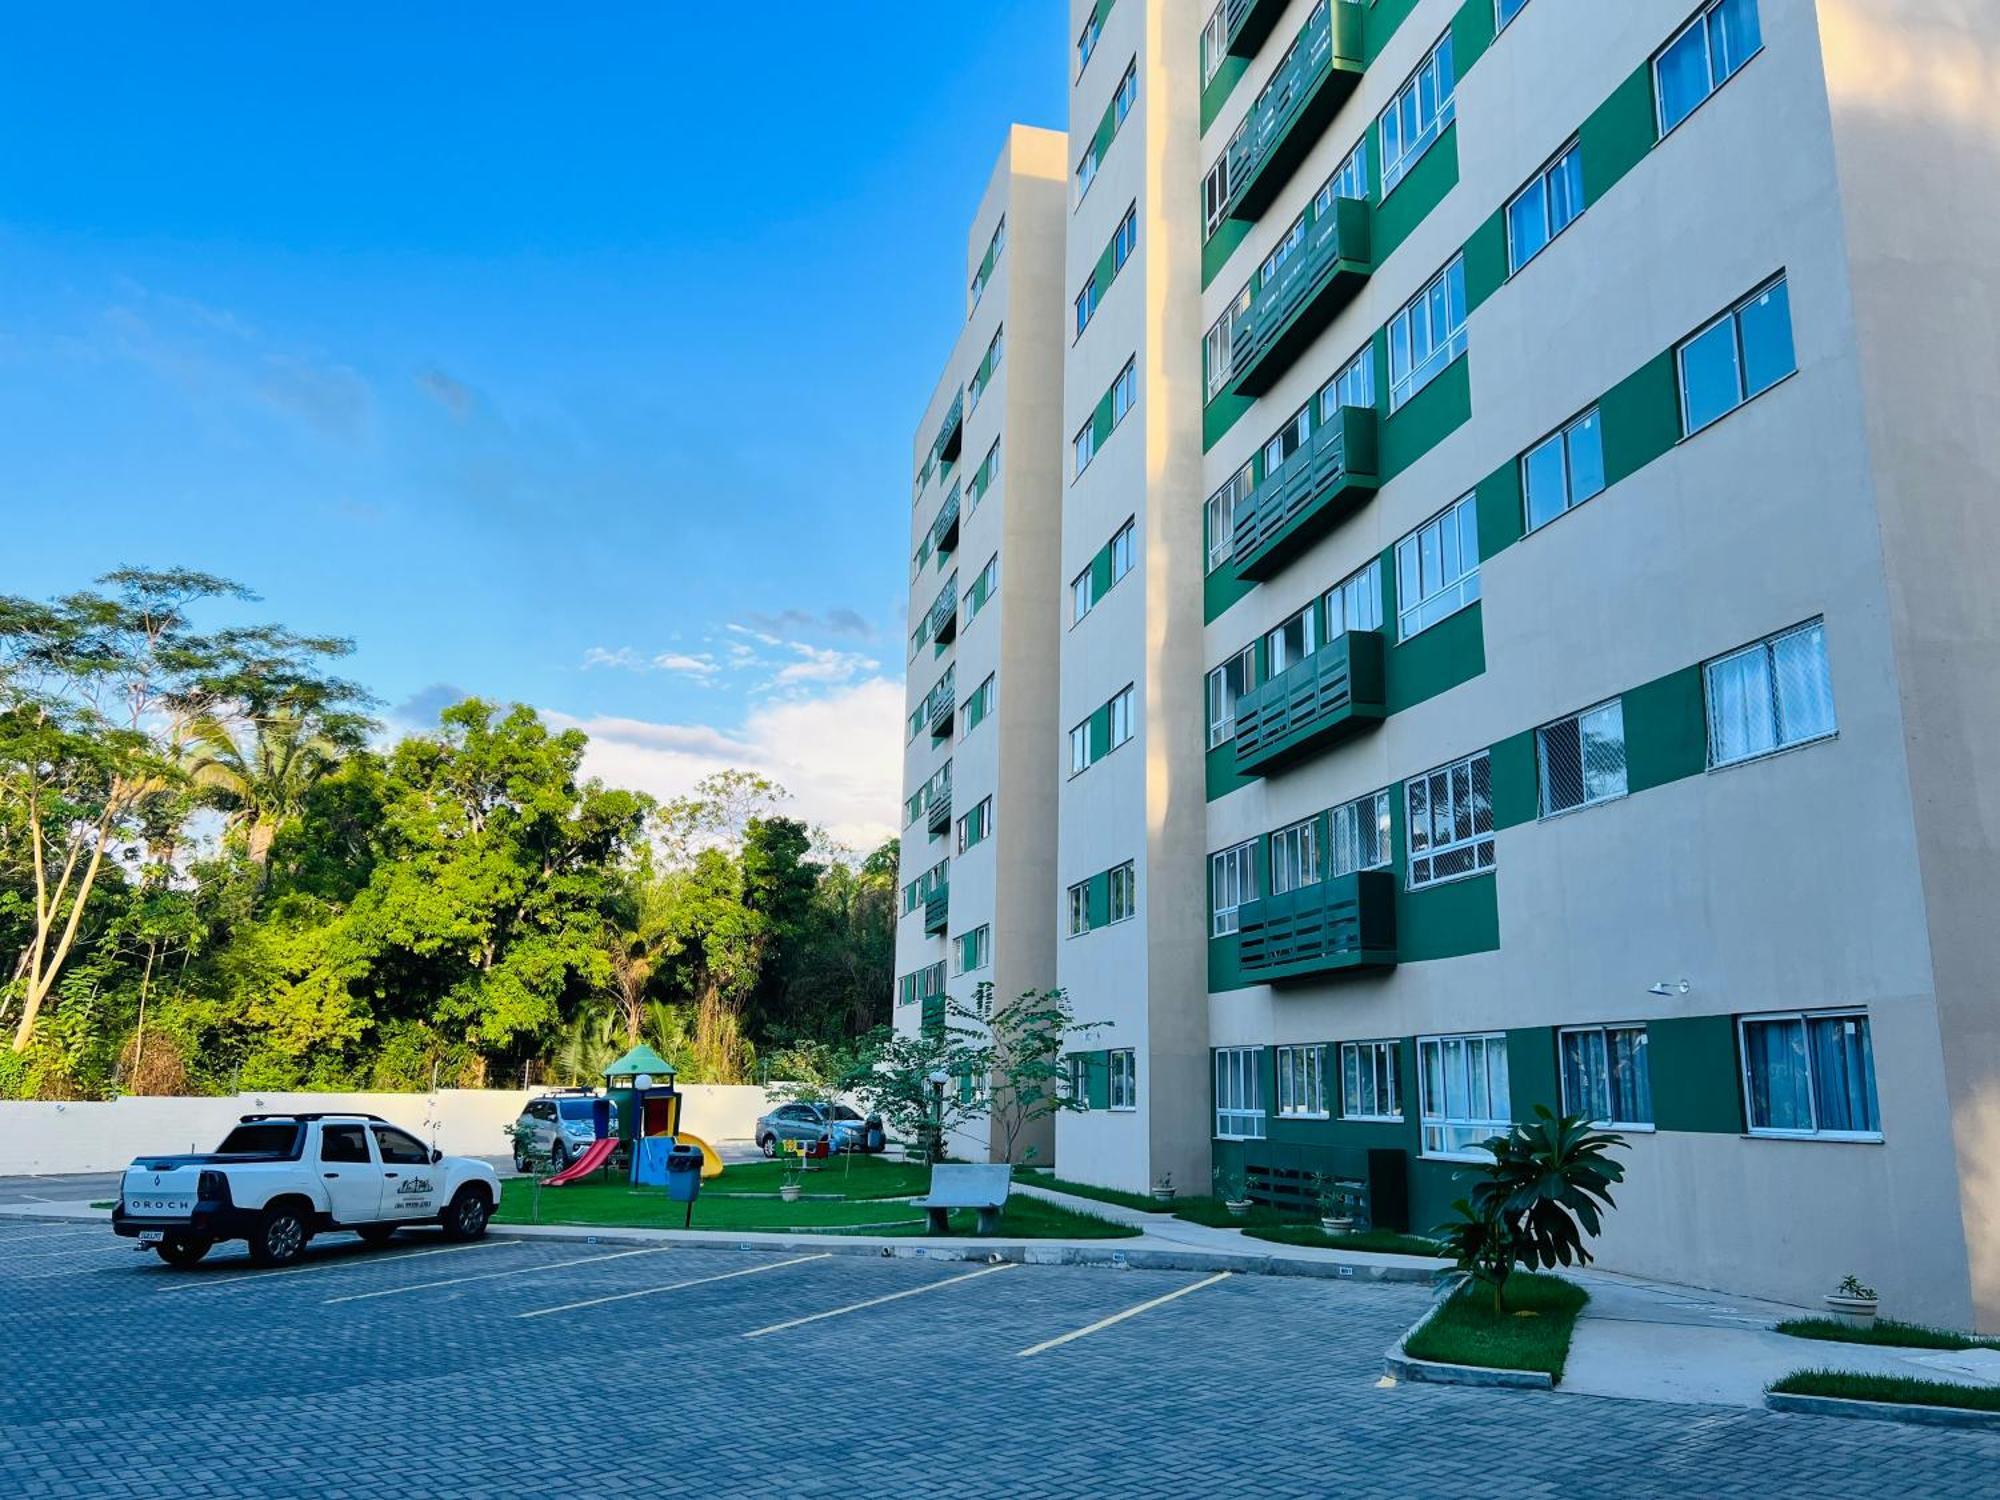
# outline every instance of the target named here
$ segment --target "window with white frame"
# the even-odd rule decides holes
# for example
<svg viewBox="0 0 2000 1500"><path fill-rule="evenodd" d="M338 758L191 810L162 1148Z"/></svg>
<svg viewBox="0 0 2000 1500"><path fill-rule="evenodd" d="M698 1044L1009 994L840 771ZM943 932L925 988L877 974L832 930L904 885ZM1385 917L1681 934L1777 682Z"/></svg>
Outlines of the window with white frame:
<svg viewBox="0 0 2000 1500"><path fill-rule="evenodd" d="M1075 316L1075 335L1080 337L1094 314L1099 300L1098 280L1094 270L1074 300Z"/></svg>
<svg viewBox="0 0 2000 1500"><path fill-rule="evenodd" d="M1247 282L1244 287L1223 311L1204 338L1205 399L1212 400L1226 388L1233 374L1233 345L1234 333L1251 306L1253 290Z"/></svg>
<svg viewBox="0 0 2000 1500"><path fill-rule="evenodd" d="M1109 549L1110 573L1110 583L1114 585L1130 572L1133 562L1136 527L1135 520L1128 520L1112 538Z"/></svg>
<svg viewBox="0 0 2000 1500"><path fill-rule="evenodd" d="M1263 452L1265 477L1268 482L1285 461L1305 445L1311 431L1311 405L1309 403L1292 414L1264 445Z"/></svg>
<svg viewBox="0 0 2000 1500"><path fill-rule="evenodd" d="M1496 0L1496 30L1505 28L1526 5L1529 0Z"/></svg>
<svg viewBox="0 0 2000 1500"><path fill-rule="evenodd" d="M1512 1125L1505 1033L1485 1033L1418 1038L1422 1155L1484 1160L1491 1157L1483 1142L1509 1132Z"/></svg>
<svg viewBox="0 0 2000 1500"><path fill-rule="evenodd" d="M1204 176L1202 195L1204 218L1204 238L1211 238L1225 218L1231 198L1229 169L1230 149L1226 147ZM1230 144L1234 145L1236 137L1242 134L1240 125Z"/></svg>
<svg viewBox="0 0 2000 1500"><path fill-rule="evenodd" d="M990 795L978 803L957 821L956 852L961 855L987 840L992 834L993 807Z"/></svg>
<svg viewBox="0 0 2000 1500"><path fill-rule="evenodd" d="M1070 756L1070 774L1073 778L1089 768L1093 761L1090 751L1090 726L1087 720L1071 728L1069 734Z"/></svg>
<svg viewBox="0 0 2000 1500"><path fill-rule="evenodd" d="M1090 1108L1089 1085L1089 1054L1079 1053L1068 1056L1068 1080L1070 1097L1081 1111L1087 1112Z"/></svg>
<svg viewBox="0 0 2000 1500"><path fill-rule="evenodd" d="M1882 1137L1869 1018L1863 1010L1748 1015L1739 1019L1739 1038L1744 1064L1747 1118L1751 1134L1873 1140Z"/></svg>
<svg viewBox="0 0 2000 1500"><path fill-rule="evenodd" d="M969 384L969 409L976 409L984 393L1000 370L1004 354L1004 325L996 329L982 362Z"/></svg>
<svg viewBox="0 0 2000 1500"><path fill-rule="evenodd" d="M1108 706L1108 728L1107 753L1118 748L1131 739L1133 730L1134 687L1129 685L1110 700Z"/></svg>
<svg viewBox="0 0 2000 1500"><path fill-rule="evenodd" d="M1130 258L1136 249L1138 233L1136 223L1136 205L1130 207L1114 233L1110 247L1112 269L1114 276Z"/></svg>
<svg viewBox="0 0 2000 1500"><path fill-rule="evenodd" d="M1305 235L1305 218L1302 211L1267 256L1260 269L1258 284L1260 288L1268 287L1278 273L1303 244Z"/></svg>
<svg viewBox="0 0 2000 1500"><path fill-rule="evenodd" d="M997 591L998 571L997 553L992 556L973 581L965 596L966 620L968 624L981 612Z"/></svg>
<svg viewBox="0 0 2000 1500"><path fill-rule="evenodd" d="M1396 544L1399 638L1408 639L1480 598L1478 525L1475 493L1469 494Z"/></svg>
<svg viewBox="0 0 2000 1500"><path fill-rule="evenodd" d="M1248 462L1207 500L1205 510L1205 528L1208 573L1214 571L1233 556L1233 537L1238 507L1247 501L1254 488L1252 466Z"/></svg>
<svg viewBox="0 0 2000 1500"><path fill-rule="evenodd" d="M1485 872L1495 867L1495 849L1489 754L1485 751L1411 779L1405 785L1409 866L1408 886L1413 889Z"/></svg>
<svg viewBox="0 0 2000 1500"><path fill-rule="evenodd" d="M1351 631L1380 631L1383 621L1380 560L1378 556L1323 595L1323 604L1329 637Z"/></svg>
<svg viewBox="0 0 2000 1500"><path fill-rule="evenodd" d="M1102 34L1104 12L1109 6L1100 5L1093 7L1086 20L1077 42L1077 71L1080 76L1094 52Z"/></svg>
<svg viewBox="0 0 2000 1500"><path fill-rule="evenodd" d="M1128 861L1108 871L1107 925L1128 920L1136 916L1136 871L1134 862Z"/></svg>
<svg viewBox="0 0 2000 1500"><path fill-rule="evenodd" d="M1218 1048L1215 1053L1215 1136L1225 1139L1263 1139L1267 1131L1261 1084L1261 1048L1255 1047Z"/></svg>
<svg viewBox="0 0 2000 1500"><path fill-rule="evenodd" d="M1316 612L1309 603L1267 633L1265 640L1269 676L1274 678L1312 654L1318 647Z"/></svg>
<svg viewBox="0 0 2000 1500"><path fill-rule="evenodd" d="M1388 336L1391 412L1401 407L1467 351L1467 308L1463 257L1461 253L1391 320Z"/></svg>
<svg viewBox="0 0 2000 1500"><path fill-rule="evenodd" d="M962 974L985 969L990 962L990 925L983 924L959 936L956 942L956 972Z"/></svg>
<svg viewBox="0 0 2000 1500"><path fill-rule="evenodd" d="M1236 712L1240 698L1255 685L1255 647L1250 645L1208 673L1207 680L1208 743L1211 749L1225 743L1234 737Z"/></svg>
<svg viewBox="0 0 2000 1500"><path fill-rule="evenodd" d="M1510 201L1506 212L1510 274L1520 271L1581 214L1585 205L1580 145L1573 141Z"/></svg>
<svg viewBox="0 0 2000 1500"><path fill-rule="evenodd" d="M975 310L982 297L992 271L1005 247L1006 222L1004 213L998 221L980 269L976 274L970 289L970 301Z"/></svg>
<svg viewBox="0 0 2000 1500"><path fill-rule="evenodd" d="M1114 428L1122 422L1136 401L1136 367L1134 361L1128 361L1111 388L1111 421Z"/></svg>
<svg viewBox="0 0 2000 1500"><path fill-rule="evenodd" d="M1282 1117L1326 1118L1328 1114L1325 1069L1325 1048L1321 1045L1287 1045L1276 1048L1275 1060L1277 1112Z"/></svg>
<svg viewBox="0 0 2000 1500"><path fill-rule="evenodd" d="M1787 279L1782 275L1755 292L1679 346L1677 352L1684 434L1693 435L1795 372L1796 362L1790 317Z"/></svg>
<svg viewBox="0 0 2000 1500"><path fill-rule="evenodd" d="M1112 114L1114 131L1128 116L1137 100L1136 59L1127 69L1113 97Z"/></svg>
<svg viewBox="0 0 2000 1500"><path fill-rule="evenodd" d="M1315 216L1322 217L1331 211L1335 198L1346 198L1368 201L1371 195L1368 168L1368 142L1365 135L1337 169L1321 187L1313 200Z"/></svg>
<svg viewBox="0 0 2000 1500"><path fill-rule="evenodd" d="M1343 1119L1373 1121L1401 1121L1399 1069L1399 1045L1393 1041L1342 1043L1341 1050L1342 1089L1341 1112Z"/></svg>
<svg viewBox="0 0 2000 1500"><path fill-rule="evenodd" d="M1074 177L1076 201L1080 204L1092 185L1100 165L1100 157L1094 141L1081 158L1079 158Z"/></svg>
<svg viewBox="0 0 2000 1500"><path fill-rule="evenodd" d="M1704 666L1710 768L1725 766L1833 735L1837 728L1822 620L1813 620L1712 660Z"/></svg>
<svg viewBox="0 0 2000 1500"><path fill-rule="evenodd" d="M1692 114L1708 97L1762 48L1761 29L1756 0L1712 0L1654 59L1654 74L1660 135L1665 136Z"/></svg>
<svg viewBox="0 0 2000 1500"><path fill-rule="evenodd" d="M1372 410L1375 404L1374 360L1372 346L1362 348L1331 380L1322 387L1318 395L1319 420L1323 423L1334 420L1341 407L1353 407Z"/></svg>
<svg viewBox="0 0 2000 1500"><path fill-rule="evenodd" d="M1088 881L1068 886L1066 897L1067 915L1067 936L1072 937L1087 934L1091 929L1088 889Z"/></svg>
<svg viewBox="0 0 2000 1500"><path fill-rule="evenodd" d="M1540 728L1536 734L1541 817L1549 816L1624 796L1627 791L1627 761L1621 699L1614 699Z"/></svg>
<svg viewBox="0 0 2000 1500"><path fill-rule="evenodd" d="M1200 40L1201 80L1204 87L1213 79L1227 57L1228 30L1227 5L1218 3L1205 21Z"/></svg>
<svg viewBox="0 0 2000 1500"><path fill-rule="evenodd" d="M995 700L995 675L989 675L966 701L961 716L963 723L960 739L967 737L992 713Z"/></svg>
<svg viewBox="0 0 2000 1500"><path fill-rule="evenodd" d="M1564 1115L1580 1115L1599 1126L1650 1129L1654 1124L1647 1031L1643 1024L1565 1028L1558 1035Z"/></svg>
<svg viewBox="0 0 2000 1500"><path fill-rule="evenodd" d="M1387 867L1391 861L1391 808L1388 790L1381 790L1330 809L1327 866L1330 876L1338 877L1362 871Z"/></svg>
<svg viewBox="0 0 2000 1500"><path fill-rule="evenodd" d="M1534 530L1600 493L1606 487L1601 418L1598 409L1593 408L1529 450L1520 461L1527 529Z"/></svg>
<svg viewBox="0 0 2000 1500"><path fill-rule="evenodd" d="M1096 449L1095 416L1087 420L1073 438L1073 479L1081 476L1091 462Z"/></svg>
<svg viewBox="0 0 2000 1500"><path fill-rule="evenodd" d="M1210 856L1211 900L1211 937L1229 936L1239 930L1239 907L1258 898L1256 858L1257 840L1251 840Z"/></svg>
<svg viewBox="0 0 2000 1500"><path fill-rule="evenodd" d="M1094 566L1088 566L1072 581L1072 625L1081 622L1095 605L1096 600Z"/></svg>
<svg viewBox="0 0 2000 1500"><path fill-rule="evenodd" d="M1307 818L1270 834L1270 890L1274 896L1319 882L1320 872L1317 818Z"/></svg>
<svg viewBox="0 0 2000 1500"><path fill-rule="evenodd" d="M1448 29L1410 78L1394 96L1378 121L1382 155L1381 193L1386 197L1454 119L1455 78L1452 35Z"/></svg>
<svg viewBox="0 0 2000 1500"><path fill-rule="evenodd" d="M1137 1109L1136 1053L1134 1049L1110 1049L1108 1056L1109 1086L1109 1109L1128 1111Z"/></svg>

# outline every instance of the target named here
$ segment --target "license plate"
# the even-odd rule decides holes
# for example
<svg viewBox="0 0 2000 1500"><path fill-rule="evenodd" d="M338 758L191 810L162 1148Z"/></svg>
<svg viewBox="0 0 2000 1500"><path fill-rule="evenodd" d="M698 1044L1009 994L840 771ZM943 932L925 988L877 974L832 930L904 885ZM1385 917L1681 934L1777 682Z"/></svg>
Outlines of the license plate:
<svg viewBox="0 0 2000 1500"><path fill-rule="evenodd" d="M158 1245L164 1241L164 1231L153 1230L141 1232L138 1237L138 1243L142 1246Z"/></svg>

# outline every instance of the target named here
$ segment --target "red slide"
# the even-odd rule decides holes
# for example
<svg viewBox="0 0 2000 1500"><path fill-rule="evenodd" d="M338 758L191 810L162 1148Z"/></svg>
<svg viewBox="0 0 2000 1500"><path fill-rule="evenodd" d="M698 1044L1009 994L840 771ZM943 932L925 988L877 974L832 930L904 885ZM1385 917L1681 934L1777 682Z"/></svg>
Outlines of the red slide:
<svg viewBox="0 0 2000 1500"><path fill-rule="evenodd" d="M561 1171L544 1180L543 1185L548 1187L563 1186L583 1179L602 1167L619 1144L616 1137L604 1137L594 1141L579 1158Z"/></svg>

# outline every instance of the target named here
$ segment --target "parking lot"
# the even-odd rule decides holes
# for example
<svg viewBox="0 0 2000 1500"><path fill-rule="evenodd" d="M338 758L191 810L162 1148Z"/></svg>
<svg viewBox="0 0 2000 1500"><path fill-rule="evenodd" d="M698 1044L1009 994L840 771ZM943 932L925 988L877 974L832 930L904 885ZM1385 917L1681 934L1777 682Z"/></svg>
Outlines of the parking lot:
<svg viewBox="0 0 2000 1500"><path fill-rule="evenodd" d="M0 1293L8 1336L0 1367L0 1493L12 1496L491 1496L620 1493L651 1482L710 1495L878 1495L924 1487L961 1495L1448 1495L1493 1493L1575 1496L1983 1495L2000 1465L2000 1437L1744 1411L1452 1388L1380 1387L1383 1350L1427 1305L1424 1288L1183 1272L1041 1267L811 1252L771 1253L502 1237L459 1247L413 1232L381 1252L329 1235L296 1268L258 1272L230 1245L194 1271L176 1272L93 1226L0 1224Z"/></svg>

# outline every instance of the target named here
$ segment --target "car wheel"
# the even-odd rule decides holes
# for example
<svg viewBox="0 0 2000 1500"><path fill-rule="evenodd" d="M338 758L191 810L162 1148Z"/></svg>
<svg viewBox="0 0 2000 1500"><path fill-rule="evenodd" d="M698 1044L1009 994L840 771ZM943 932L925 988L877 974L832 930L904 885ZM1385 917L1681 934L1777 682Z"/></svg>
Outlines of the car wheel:
<svg viewBox="0 0 2000 1500"><path fill-rule="evenodd" d="M777 1154L776 1138L768 1134L759 1138L758 1144L764 1157L772 1160Z"/></svg>
<svg viewBox="0 0 2000 1500"><path fill-rule="evenodd" d="M372 1224L360 1227L355 1231L364 1244L372 1248L378 1248L387 1244L396 1233L399 1226L392 1224Z"/></svg>
<svg viewBox="0 0 2000 1500"><path fill-rule="evenodd" d="M516 1150L514 1157L514 1167L517 1174L526 1174L530 1168L530 1164L527 1158Z"/></svg>
<svg viewBox="0 0 2000 1500"><path fill-rule="evenodd" d="M160 1259L168 1265L177 1268L189 1268L201 1261L213 1246L214 1240L205 1237L191 1236L170 1236L155 1247Z"/></svg>
<svg viewBox="0 0 2000 1500"><path fill-rule="evenodd" d="M477 1186L469 1185L461 1188L448 1205L442 1218L445 1238L455 1241L472 1241L483 1237L488 1227L491 1205L485 1192Z"/></svg>
<svg viewBox="0 0 2000 1500"><path fill-rule="evenodd" d="M265 1267L275 1267L289 1264L299 1259L310 1237L310 1233L303 1213L295 1207L281 1206L265 1211L249 1236L250 1257L255 1264Z"/></svg>
<svg viewBox="0 0 2000 1500"><path fill-rule="evenodd" d="M566 1144L559 1138L552 1146L550 1154L550 1160L552 1172L560 1172L566 1169L571 1163L572 1158Z"/></svg>

